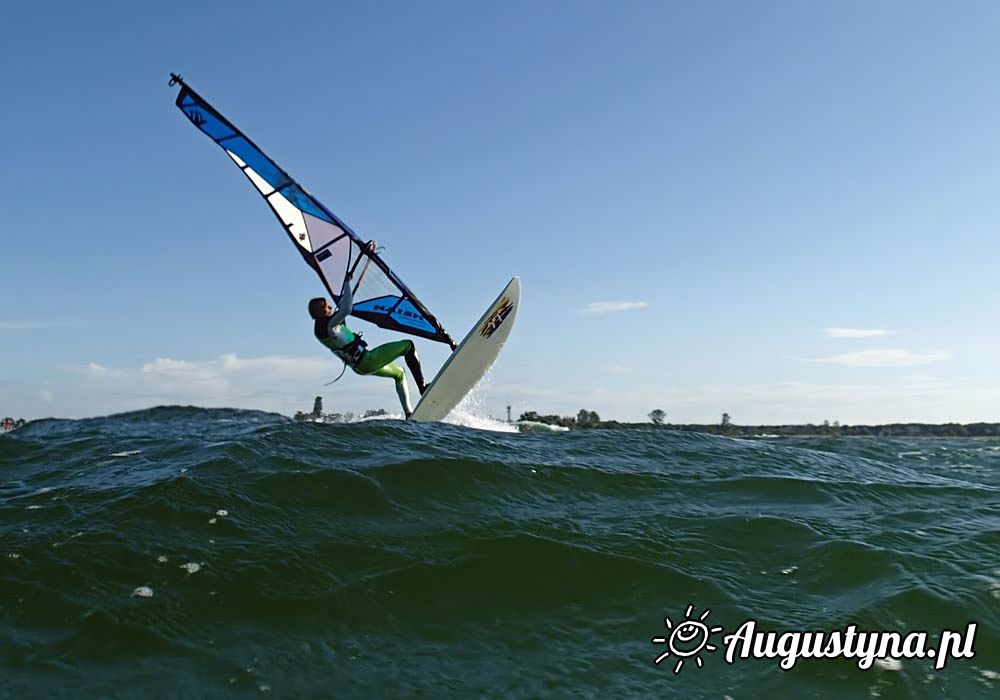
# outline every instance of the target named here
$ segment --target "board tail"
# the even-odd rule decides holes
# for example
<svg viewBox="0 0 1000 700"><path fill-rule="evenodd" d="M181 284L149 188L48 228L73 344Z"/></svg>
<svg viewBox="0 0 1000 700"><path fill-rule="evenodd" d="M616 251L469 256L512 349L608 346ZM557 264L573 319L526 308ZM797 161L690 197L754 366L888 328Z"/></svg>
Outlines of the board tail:
<svg viewBox="0 0 1000 700"><path fill-rule="evenodd" d="M440 370L414 410L411 419L417 421L440 421L457 406L482 378L495 362L513 328L520 302L520 280L515 275L468 333Z"/></svg>

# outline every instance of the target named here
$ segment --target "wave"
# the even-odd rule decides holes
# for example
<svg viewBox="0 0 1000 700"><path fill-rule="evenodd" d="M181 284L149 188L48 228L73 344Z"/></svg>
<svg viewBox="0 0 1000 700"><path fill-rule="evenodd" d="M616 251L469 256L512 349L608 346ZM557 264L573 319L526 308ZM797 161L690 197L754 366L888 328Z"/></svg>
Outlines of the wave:
<svg viewBox="0 0 1000 700"><path fill-rule="evenodd" d="M984 629L1000 629L995 554L1000 532L996 517L998 441L744 440L652 429L514 433L388 420L333 425L298 423L277 414L188 407L160 407L95 419L35 421L0 441L0 600L6 601L0 623L1 666L16 688L30 675L57 685L73 677L95 693L108 692L111 668L169 694L166 669L177 669L176 683L196 695L267 685L291 695L320 693L319 676L339 677L359 694L403 686L378 684L394 654L452 660L431 663L460 694L545 694L547 683L644 697L663 685L665 675L650 665L650 638L669 616L696 602L731 627L751 615L776 628L821 628L848 623L916 628L977 619ZM504 650L508 671L514 660L547 681L516 681L487 664L489 648ZM724 672L763 692L771 682L751 664ZM831 681L823 666L798 674L803 693ZM597 674L582 686L570 658ZM407 687L432 689L430 677L418 673ZM616 659L625 666L610 674L593 671ZM959 674L951 689L967 689L970 675ZM311 683L298 674L303 664L316 674ZM725 681L706 685L725 695Z"/></svg>

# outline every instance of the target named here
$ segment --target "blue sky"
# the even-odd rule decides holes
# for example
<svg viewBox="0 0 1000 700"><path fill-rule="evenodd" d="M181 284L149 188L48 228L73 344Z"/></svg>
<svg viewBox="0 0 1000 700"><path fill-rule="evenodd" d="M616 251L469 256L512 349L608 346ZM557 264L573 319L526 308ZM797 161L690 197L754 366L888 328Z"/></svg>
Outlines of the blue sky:
<svg viewBox="0 0 1000 700"><path fill-rule="evenodd" d="M596 411L608 419L639 420L656 407L677 422L714 422L726 410L736 423L996 420L1000 396L996 263L1000 253L1000 100L992 87L1000 59L1000 8L993 3L553 2L175 3L168 8L121 2L15 5L4 10L4 108L0 113L0 202L5 213L0 243L0 414L79 417L174 403L295 411L323 394L328 410L396 409L391 382L349 375L329 388L341 365L313 339L304 302L323 291L254 191L223 154L176 110L167 78L175 70L360 234L386 245L385 257L455 337L462 336L513 273L522 276L523 302L515 333L476 399L483 413ZM429 375L445 360L445 347L417 344ZM370 341L396 337L358 321Z"/></svg>

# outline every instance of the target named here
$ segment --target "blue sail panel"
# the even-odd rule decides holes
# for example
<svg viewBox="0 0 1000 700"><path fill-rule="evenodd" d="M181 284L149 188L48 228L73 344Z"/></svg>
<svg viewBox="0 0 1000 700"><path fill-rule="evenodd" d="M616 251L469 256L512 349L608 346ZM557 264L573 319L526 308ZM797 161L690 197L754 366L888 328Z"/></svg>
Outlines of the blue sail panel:
<svg viewBox="0 0 1000 700"><path fill-rule="evenodd" d="M324 220L330 223L337 223L321 206L296 183L292 182L289 186L282 190L282 194L295 206L302 211Z"/></svg>
<svg viewBox="0 0 1000 700"><path fill-rule="evenodd" d="M392 318L398 329L430 333L434 332L434 327L414 305L408 300L394 296L389 296L365 301L354 305L355 314L365 313L375 315L384 315Z"/></svg>

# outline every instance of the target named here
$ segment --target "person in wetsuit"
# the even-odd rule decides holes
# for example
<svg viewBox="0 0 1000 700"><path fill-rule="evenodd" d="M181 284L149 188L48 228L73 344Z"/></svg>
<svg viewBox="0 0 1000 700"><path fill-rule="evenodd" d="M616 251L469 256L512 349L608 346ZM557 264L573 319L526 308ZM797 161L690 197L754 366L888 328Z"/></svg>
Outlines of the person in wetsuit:
<svg viewBox="0 0 1000 700"><path fill-rule="evenodd" d="M324 297L310 299L308 306L310 315L314 320L314 334L319 341L337 355L357 374L378 376L393 378L406 419L412 414L405 371L392 361L402 356L411 372L419 390L422 395L427 388L414 344L411 340L394 341L369 349L359 333L354 333L344 322L353 309L352 275L348 273L344 281L339 307L335 310Z"/></svg>

